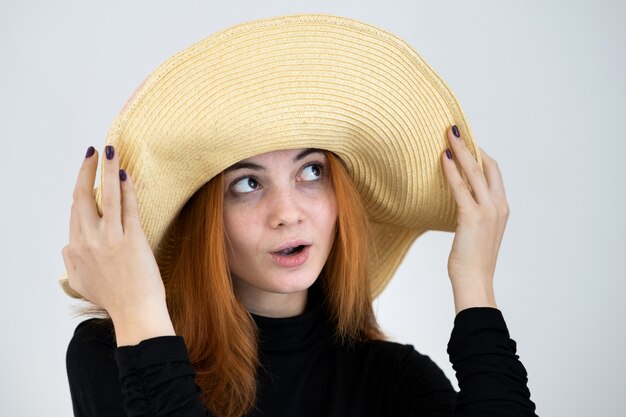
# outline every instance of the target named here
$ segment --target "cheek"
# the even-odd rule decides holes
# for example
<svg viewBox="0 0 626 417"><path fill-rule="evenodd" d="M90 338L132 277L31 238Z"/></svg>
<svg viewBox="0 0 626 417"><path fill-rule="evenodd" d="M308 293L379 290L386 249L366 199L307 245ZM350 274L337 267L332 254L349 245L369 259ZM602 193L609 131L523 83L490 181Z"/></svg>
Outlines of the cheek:
<svg viewBox="0 0 626 417"><path fill-rule="evenodd" d="M334 238L334 231L337 220L337 209L334 195L331 195L318 204L317 203L312 211L314 213L314 217L318 223L319 230L324 230L330 238Z"/></svg>
<svg viewBox="0 0 626 417"><path fill-rule="evenodd" d="M226 237L226 244L235 251L241 252L245 249L246 245L251 239L251 224L245 220L249 218L243 210L227 210L225 206L224 215L224 226Z"/></svg>
<svg viewBox="0 0 626 417"><path fill-rule="evenodd" d="M333 225L336 221L338 216L337 211L337 206L335 194L331 187L329 185L329 191L327 195L326 201L326 205L329 218L332 219L332 220Z"/></svg>

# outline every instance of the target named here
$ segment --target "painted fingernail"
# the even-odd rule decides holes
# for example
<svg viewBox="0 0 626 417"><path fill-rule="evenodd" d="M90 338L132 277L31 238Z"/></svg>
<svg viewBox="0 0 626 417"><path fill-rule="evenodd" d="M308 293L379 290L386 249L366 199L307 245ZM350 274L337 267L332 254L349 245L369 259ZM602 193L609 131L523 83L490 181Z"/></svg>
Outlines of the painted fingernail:
<svg viewBox="0 0 626 417"><path fill-rule="evenodd" d="M460 138L460 133L457 126L455 125L452 126L452 131L455 137Z"/></svg>
<svg viewBox="0 0 626 417"><path fill-rule="evenodd" d="M95 151L95 148L93 146L89 146L86 153L85 158L89 158L94 155Z"/></svg>
<svg viewBox="0 0 626 417"><path fill-rule="evenodd" d="M124 169L120 169L119 172L119 177L121 181L125 181L127 177L126 171Z"/></svg>
<svg viewBox="0 0 626 417"><path fill-rule="evenodd" d="M452 159L452 154L450 150L448 149L447 148L445 152L448 159Z"/></svg>
<svg viewBox="0 0 626 417"><path fill-rule="evenodd" d="M113 146L109 145L108 144L105 148L106 158L109 160L113 159L114 155L114 150Z"/></svg>

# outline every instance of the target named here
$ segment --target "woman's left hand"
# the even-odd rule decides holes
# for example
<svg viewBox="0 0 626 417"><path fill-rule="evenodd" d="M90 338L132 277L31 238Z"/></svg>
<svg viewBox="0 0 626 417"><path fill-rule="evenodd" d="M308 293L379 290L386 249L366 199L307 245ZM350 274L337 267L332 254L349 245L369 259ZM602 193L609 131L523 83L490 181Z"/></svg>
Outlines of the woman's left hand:
<svg viewBox="0 0 626 417"><path fill-rule="evenodd" d="M457 205L457 225L454 239L448 261L448 272L453 288L456 313L471 307L496 307L493 285L493 279L497 257L509 214L509 210L501 174L496 161L480 149L484 174L461 137L456 137L452 128L446 133L451 146L453 160L447 157L446 152L442 154L444 172L450 186ZM472 191L464 183L454 160L456 160L467 177Z"/></svg>

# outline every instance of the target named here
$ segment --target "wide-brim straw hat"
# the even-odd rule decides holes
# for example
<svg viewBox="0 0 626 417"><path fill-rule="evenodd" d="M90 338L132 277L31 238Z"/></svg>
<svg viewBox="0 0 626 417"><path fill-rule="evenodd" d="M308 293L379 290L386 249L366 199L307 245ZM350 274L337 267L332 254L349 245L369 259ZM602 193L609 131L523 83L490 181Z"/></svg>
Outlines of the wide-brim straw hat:
<svg viewBox="0 0 626 417"><path fill-rule="evenodd" d="M167 237L167 230L190 197L205 183L229 166L251 156L282 149L316 148L332 151L343 161L363 200L372 229L371 290L374 298L384 289L415 239L427 230L454 231L456 224L456 205L441 166L441 156L448 146L446 134L451 125L456 124L466 144L480 165L480 154L460 105L450 88L406 41L382 29L350 18L321 14L298 14L257 20L239 24L219 32L178 53L159 66L142 84L114 120L106 141L118 150L121 166L131 174L136 186L139 210L144 231L162 271L168 270L172 255ZM60 282L66 293L74 297L81 297L70 288L65 273ZM101 214L102 182L93 192Z"/></svg>

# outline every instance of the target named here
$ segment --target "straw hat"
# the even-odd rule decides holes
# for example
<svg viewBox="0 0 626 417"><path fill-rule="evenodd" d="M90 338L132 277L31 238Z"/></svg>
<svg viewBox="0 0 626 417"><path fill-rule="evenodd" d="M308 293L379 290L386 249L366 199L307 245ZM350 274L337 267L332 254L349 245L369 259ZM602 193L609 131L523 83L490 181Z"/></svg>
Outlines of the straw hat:
<svg viewBox="0 0 626 417"><path fill-rule="evenodd" d="M114 120L106 141L118 149L121 166L130 172L136 185L139 209L144 230L161 268L167 270L171 255L165 235L169 225L192 195L206 182L232 164L255 155L279 149L316 148L332 151L343 160L364 201L373 231L372 276L371 288L374 298L384 289L414 240L427 230L454 231L456 224L456 205L442 170L440 157L447 147L446 130L453 124L457 125L468 147L480 165L480 156L461 108L451 90L409 44L385 30L353 19L323 14L298 14L246 22L218 32L168 59L149 76ZM69 287L66 273L59 282L70 296L81 297ZM93 191L100 214L102 183Z"/></svg>

